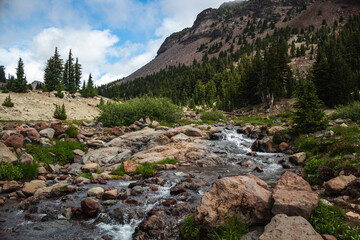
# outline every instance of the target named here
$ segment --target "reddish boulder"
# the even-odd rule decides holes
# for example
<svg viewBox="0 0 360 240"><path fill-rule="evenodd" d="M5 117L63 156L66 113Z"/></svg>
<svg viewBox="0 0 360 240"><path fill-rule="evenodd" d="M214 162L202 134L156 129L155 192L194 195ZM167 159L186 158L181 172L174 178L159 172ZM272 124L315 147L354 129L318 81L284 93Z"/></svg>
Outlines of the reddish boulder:
<svg viewBox="0 0 360 240"><path fill-rule="evenodd" d="M98 201L88 197L88 198L85 199L81 201L81 208L85 216L90 217L96 217L100 210L100 206L98 202Z"/></svg>
<svg viewBox="0 0 360 240"><path fill-rule="evenodd" d="M176 199L172 198L166 200L162 203L164 206L168 206L166 207L173 205L177 203Z"/></svg>
<svg viewBox="0 0 360 240"><path fill-rule="evenodd" d="M21 131L21 133L24 137L28 137L31 141L36 142L40 142L40 135L36 129L32 128L27 128L29 129L25 129Z"/></svg>
<svg viewBox="0 0 360 240"><path fill-rule="evenodd" d="M56 136L66 133L66 129L62 126L62 122L60 121L56 121L51 123L51 128L52 128L55 130L55 134Z"/></svg>
<svg viewBox="0 0 360 240"><path fill-rule="evenodd" d="M14 147L21 148L23 147L24 138L22 134L18 133L17 133L15 134L14 134L7 138L5 142L3 143L6 145L10 147Z"/></svg>
<svg viewBox="0 0 360 240"><path fill-rule="evenodd" d="M109 131L109 134L117 136L120 136L125 134L123 130L119 127L113 127L115 128L111 128Z"/></svg>
<svg viewBox="0 0 360 240"><path fill-rule="evenodd" d="M353 181L356 180L356 177L352 175L348 176L346 176L342 175L332 179L324 183L325 191L325 193L329 195L333 194L337 194L346 189L349 184Z"/></svg>
<svg viewBox="0 0 360 240"><path fill-rule="evenodd" d="M124 164L124 168L125 172L129 174L129 173L133 173L137 170L138 164L136 162L129 160L130 161L125 161Z"/></svg>
<svg viewBox="0 0 360 240"><path fill-rule="evenodd" d="M44 122L39 122L37 123L36 123L34 127L38 132L44 129L49 128L49 124L48 124Z"/></svg>

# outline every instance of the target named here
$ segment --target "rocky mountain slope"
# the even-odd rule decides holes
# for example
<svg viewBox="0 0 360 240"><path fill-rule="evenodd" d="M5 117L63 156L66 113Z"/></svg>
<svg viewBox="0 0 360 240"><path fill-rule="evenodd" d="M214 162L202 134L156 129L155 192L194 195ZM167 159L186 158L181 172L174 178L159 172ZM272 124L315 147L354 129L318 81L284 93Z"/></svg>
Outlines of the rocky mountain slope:
<svg viewBox="0 0 360 240"><path fill-rule="evenodd" d="M118 83L130 81L160 71L168 66L182 64L191 65L195 59L200 62L205 55L209 58L218 56L221 51L235 51L241 48L243 42L253 43L258 37L263 38L268 34L272 35L275 28L283 28L288 26L294 28L305 28L312 25L316 28L320 28L325 21L330 27L336 19L341 24L345 23L348 16L359 13L360 7L360 2L355 0L288 0L284 1L276 0L250 0L248 1L240 1L225 3L218 9L206 9L198 15L192 27L173 34L167 38L161 46L156 57L150 62L126 78L118 81ZM298 59L292 59L296 66L307 65L313 64L311 61L306 61L305 56Z"/></svg>

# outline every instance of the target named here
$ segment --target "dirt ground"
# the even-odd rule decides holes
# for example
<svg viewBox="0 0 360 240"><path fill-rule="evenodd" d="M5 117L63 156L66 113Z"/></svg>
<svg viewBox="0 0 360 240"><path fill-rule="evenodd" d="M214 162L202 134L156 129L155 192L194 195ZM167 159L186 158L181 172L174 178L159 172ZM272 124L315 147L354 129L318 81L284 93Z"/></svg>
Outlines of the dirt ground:
<svg viewBox="0 0 360 240"><path fill-rule="evenodd" d="M55 104L64 104L65 106L67 115L69 120L93 120L99 113L99 109L95 106L100 102L100 98L83 98L79 96L72 98L66 96L62 99L56 97L52 94L47 93L43 93L36 91L25 93L0 93L0 121L21 121L54 120L53 115L55 108ZM12 101L15 105L11 108L2 106L2 104L8 95L10 95Z"/></svg>

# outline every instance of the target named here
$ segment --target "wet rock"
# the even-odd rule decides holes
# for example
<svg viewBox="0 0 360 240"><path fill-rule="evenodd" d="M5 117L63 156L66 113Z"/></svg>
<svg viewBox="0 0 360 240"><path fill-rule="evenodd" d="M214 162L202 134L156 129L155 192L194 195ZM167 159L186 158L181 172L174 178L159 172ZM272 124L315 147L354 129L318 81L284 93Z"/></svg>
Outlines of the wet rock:
<svg viewBox="0 0 360 240"><path fill-rule="evenodd" d="M241 218L245 224L260 220L261 221L270 219L271 215L271 208L272 204L271 193L260 185L266 186L266 183L254 176L251 177L247 176L236 176L234 177L227 177L216 181L213 185L210 191L207 192L203 195L200 206L196 209L195 218L196 222L201 222L206 226L215 228L221 226L229 215Z"/></svg>
<svg viewBox="0 0 360 240"><path fill-rule="evenodd" d="M9 181L11 182L7 182L3 184L2 192L3 191L5 193L13 192L16 191L21 188L21 186L18 182L14 181Z"/></svg>
<svg viewBox="0 0 360 240"><path fill-rule="evenodd" d="M40 135L36 129L32 128L27 128L29 129L25 129L21 131L21 134L25 137L29 138L31 141L36 142L40 142Z"/></svg>
<svg viewBox="0 0 360 240"><path fill-rule="evenodd" d="M55 121L51 123L51 128L55 130L55 135L58 136L62 134L66 133L66 129L62 126L62 122L60 121Z"/></svg>
<svg viewBox="0 0 360 240"><path fill-rule="evenodd" d="M137 199L131 198L129 198L125 200L125 203L138 206L144 203L143 202L143 201Z"/></svg>
<svg viewBox="0 0 360 240"><path fill-rule="evenodd" d="M133 173L137 170L138 164L136 162L129 160L127 161L126 161L122 164L124 164L124 168L125 172L129 174L129 173Z"/></svg>
<svg viewBox="0 0 360 240"><path fill-rule="evenodd" d="M256 166L253 171L254 172L263 172L263 169L261 168L262 167Z"/></svg>
<svg viewBox="0 0 360 240"><path fill-rule="evenodd" d="M134 195L140 195L144 192L144 188L140 186L136 186L131 189L131 194Z"/></svg>
<svg viewBox="0 0 360 240"><path fill-rule="evenodd" d="M301 152L294 154L289 157L289 160L293 163L299 165L303 163L304 163L304 162L306 159L306 153L304 152Z"/></svg>
<svg viewBox="0 0 360 240"><path fill-rule="evenodd" d="M168 207L177 203L176 199L172 198L170 199L165 200L162 204L163 205Z"/></svg>
<svg viewBox="0 0 360 240"><path fill-rule="evenodd" d="M99 164L95 163L89 163L87 164L86 164L83 166L81 168L83 172L95 172L99 170L100 170L100 168Z"/></svg>
<svg viewBox="0 0 360 240"><path fill-rule="evenodd" d="M22 199L26 198L25 194L21 191L16 191L16 193L19 198L24 198Z"/></svg>
<svg viewBox="0 0 360 240"><path fill-rule="evenodd" d="M17 161L17 157L12 153L6 145L1 142L0 143L0 162L3 162L12 163Z"/></svg>
<svg viewBox="0 0 360 240"><path fill-rule="evenodd" d="M89 196L93 196L102 195L104 193L104 189L100 187L96 187L92 188L87 191L87 195Z"/></svg>
<svg viewBox="0 0 360 240"><path fill-rule="evenodd" d="M158 189L158 186L154 185L152 185L149 187L151 190L152 191L158 191L159 187Z"/></svg>
<svg viewBox="0 0 360 240"><path fill-rule="evenodd" d="M118 193L117 189L112 189L114 190L105 191L103 195L103 199L106 200L117 199L118 195Z"/></svg>
<svg viewBox="0 0 360 240"><path fill-rule="evenodd" d="M81 201L81 208L85 216L90 217L96 217L100 210L100 206L98 202L98 201L88 197L88 198L85 199Z"/></svg>
<svg viewBox="0 0 360 240"><path fill-rule="evenodd" d="M77 191L77 188L73 186L61 183L59 183L52 185L52 186L40 188L35 191L34 196L34 197L38 199L42 197L48 198L52 198L62 196Z"/></svg>
<svg viewBox="0 0 360 240"><path fill-rule="evenodd" d="M52 128L48 128L44 129L39 132L40 136L50 139L52 139L53 138L55 134L55 130Z"/></svg>
<svg viewBox="0 0 360 240"><path fill-rule="evenodd" d="M83 184L90 184L91 182L91 180L87 178L81 177L77 177L75 181L76 184L82 183Z"/></svg>
<svg viewBox="0 0 360 240"><path fill-rule="evenodd" d="M302 240L319 240L321 239L311 225L307 220L300 216L296 216L290 217L284 214L279 214L272 218L271 222L265 226L265 232L260 236L259 240L287 240L291 239Z"/></svg>
<svg viewBox="0 0 360 240"><path fill-rule="evenodd" d="M246 154L248 156L256 156L257 155L256 151L253 151ZM251 161L250 159L249 161ZM248 162L248 161L247 160L247 162Z"/></svg>
<svg viewBox="0 0 360 240"><path fill-rule="evenodd" d="M310 217L313 211L317 206L318 202L318 198L316 194L312 192L311 187L309 183L299 176L291 172L286 171L281 177L278 181L273 193L274 204L272 210L273 215L280 214L285 214L289 216L301 216L307 219Z"/></svg>
<svg viewBox="0 0 360 240"><path fill-rule="evenodd" d="M52 180L56 179L57 175L55 174L46 174L45 178L48 180Z"/></svg>
<svg viewBox="0 0 360 240"><path fill-rule="evenodd" d="M185 185L183 184L178 184L176 185L170 189L170 194L173 195L177 195L181 193L186 192Z"/></svg>
<svg viewBox="0 0 360 240"><path fill-rule="evenodd" d="M25 195L29 196L33 195L36 191L37 190L41 188L46 187L46 182L41 180L33 180L29 182L26 182L23 189L24 190L22 190Z"/></svg>
<svg viewBox="0 0 360 240"><path fill-rule="evenodd" d="M18 133L17 133L15 134L14 134L7 138L4 142L5 145L11 147L22 148L23 146L24 138L22 134Z"/></svg>
<svg viewBox="0 0 360 240"><path fill-rule="evenodd" d="M349 183L350 183L356 179L356 177L352 175L348 176L346 176L342 175L332 179L324 183L325 191L325 193L329 195L336 194L340 193L341 191L345 190Z"/></svg>

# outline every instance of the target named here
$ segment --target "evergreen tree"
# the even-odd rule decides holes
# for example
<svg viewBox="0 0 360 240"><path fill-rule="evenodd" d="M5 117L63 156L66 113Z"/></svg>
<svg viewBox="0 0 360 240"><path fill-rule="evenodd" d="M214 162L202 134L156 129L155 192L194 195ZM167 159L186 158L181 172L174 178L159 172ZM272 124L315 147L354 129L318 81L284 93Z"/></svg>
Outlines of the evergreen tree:
<svg viewBox="0 0 360 240"><path fill-rule="evenodd" d="M76 60L74 68L75 75L74 76L75 85L75 89L78 90L80 89L81 77L82 74L81 69L81 65L78 61L78 58L76 58Z"/></svg>
<svg viewBox="0 0 360 240"><path fill-rule="evenodd" d="M54 95L59 98L64 98L64 93L62 92L64 89L63 84L62 86L62 82L59 82L57 88L57 93Z"/></svg>
<svg viewBox="0 0 360 240"><path fill-rule="evenodd" d="M71 49L69 51L69 55L64 67L63 78L63 83L65 90L72 92L70 93L74 93L76 92L75 77L75 71L72 54Z"/></svg>
<svg viewBox="0 0 360 240"><path fill-rule="evenodd" d="M58 85L61 81L63 68L63 61L60 57L57 47L55 49L54 56L47 60L47 64L45 70L44 78L44 82L47 91L51 91L55 90Z"/></svg>
<svg viewBox="0 0 360 240"><path fill-rule="evenodd" d="M56 106L53 117L56 119L62 120L66 120L67 119L66 110L64 104L62 104L62 106L56 104Z"/></svg>
<svg viewBox="0 0 360 240"><path fill-rule="evenodd" d="M2 64L0 67L0 82L1 82L5 83L6 81L5 68Z"/></svg>
<svg viewBox="0 0 360 240"><path fill-rule="evenodd" d="M14 82L14 86L12 88L13 91L16 92L26 92L27 88L27 84L26 77L24 71L24 64L21 58L19 58L17 70L16 68L16 75L17 77Z"/></svg>
<svg viewBox="0 0 360 240"><path fill-rule="evenodd" d="M316 94L316 89L314 83L310 80L304 80L300 79L296 91L297 101L295 105L296 111L294 115L294 122L296 125L296 129L298 133L308 133L317 131L325 128L327 124L324 111L321 109L321 105L317 95Z"/></svg>
<svg viewBox="0 0 360 240"><path fill-rule="evenodd" d="M2 106L9 107L13 107L14 105L15 104L11 101L10 94L9 96L5 98L4 103L3 101Z"/></svg>
<svg viewBox="0 0 360 240"><path fill-rule="evenodd" d="M87 84L85 90L84 89L82 96L83 94L83 97L89 98L87 97L91 98L95 96L96 96L96 89L94 87L91 74L89 74L89 76Z"/></svg>

